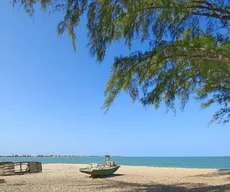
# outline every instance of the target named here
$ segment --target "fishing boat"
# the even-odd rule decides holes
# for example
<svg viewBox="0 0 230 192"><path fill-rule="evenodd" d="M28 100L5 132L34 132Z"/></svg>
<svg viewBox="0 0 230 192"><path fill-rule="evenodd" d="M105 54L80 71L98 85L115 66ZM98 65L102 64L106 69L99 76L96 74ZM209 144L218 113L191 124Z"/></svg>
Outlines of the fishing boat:
<svg viewBox="0 0 230 192"><path fill-rule="evenodd" d="M110 161L110 155L105 155L105 164L90 164L88 167L84 168L79 168L80 172L88 174L92 176L93 177L98 177L107 176L112 174L118 170L120 166L117 165L116 162Z"/></svg>

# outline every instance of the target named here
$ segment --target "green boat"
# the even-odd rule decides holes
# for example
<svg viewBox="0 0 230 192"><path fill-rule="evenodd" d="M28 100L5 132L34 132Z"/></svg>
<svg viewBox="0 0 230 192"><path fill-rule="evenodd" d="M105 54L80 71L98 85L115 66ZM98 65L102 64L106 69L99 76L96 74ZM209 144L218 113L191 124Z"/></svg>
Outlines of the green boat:
<svg viewBox="0 0 230 192"><path fill-rule="evenodd" d="M114 162L110 161L110 157L111 156L107 155L105 157L105 164L90 164L88 167L84 168L80 168L79 170L80 172L88 174L92 176L93 177L101 177L111 175L115 172L121 167L117 165L116 162Z"/></svg>

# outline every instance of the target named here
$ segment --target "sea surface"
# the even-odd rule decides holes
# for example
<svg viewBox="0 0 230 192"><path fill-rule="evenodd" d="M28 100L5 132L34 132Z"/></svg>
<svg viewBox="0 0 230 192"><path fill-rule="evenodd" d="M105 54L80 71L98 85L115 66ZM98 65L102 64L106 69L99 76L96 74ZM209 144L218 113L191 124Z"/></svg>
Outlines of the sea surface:
<svg viewBox="0 0 230 192"><path fill-rule="evenodd" d="M194 168L207 168L226 169L230 169L230 157L119 157L115 156L111 158L112 161L116 161L119 165L141 166L164 167L171 167ZM64 164L80 164L99 163L103 163L104 161L104 157L0 157L0 161L11 161L15 162L20 161L38 161L43 163L44 164L51 164L55 163Z"/></svg>

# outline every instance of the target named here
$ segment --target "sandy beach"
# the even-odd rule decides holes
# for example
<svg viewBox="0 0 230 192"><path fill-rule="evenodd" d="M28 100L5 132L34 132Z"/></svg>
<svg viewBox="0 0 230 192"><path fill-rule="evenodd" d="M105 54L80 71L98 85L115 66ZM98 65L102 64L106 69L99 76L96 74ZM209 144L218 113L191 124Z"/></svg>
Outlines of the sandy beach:
<svg viewBox="0 0 230 192"><path fill-rule="evenodd" d="M60 192L77 192L100 191L111 192L115 191L120 192L124 191L129 192L139 191L144 192L156 191L163 192L177 191L182 192L186 191L193 192L204 192L208 191L213 192L230 192L230 170L204 169L178 168L159 168L153 167L123 166L112 176L104 178L90 178L89 176L79 172L78 169L87 165L71 164L44 164L42 173L19 175L3 177L0 177L0 180L5 179L4 183L0 182L0 191L9 192L47 192L51 191Z"/></svg>

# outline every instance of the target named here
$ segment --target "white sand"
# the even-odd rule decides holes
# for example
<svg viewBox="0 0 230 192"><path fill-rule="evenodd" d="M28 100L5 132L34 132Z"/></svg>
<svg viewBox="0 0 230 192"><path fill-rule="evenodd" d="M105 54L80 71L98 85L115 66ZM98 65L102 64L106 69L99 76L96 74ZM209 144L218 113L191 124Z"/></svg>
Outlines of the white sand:
<svg viewBox="0 0 230 192"><path fill-rule="evenodd" d="M104 178L97 178L93 179L77 170L81 167L85 167L87 165L71 164L47 164L43 166L43 173L19 175L3 177L0 177L0 179L5 179L6 183L0 183L0 191L13 192L47 192L51 191L60 192L103 191L109 192L114 191L123 192L121 191L133 192L137 191L146 192L171 192L169 191L176 192L204 192L208 191L213 192L230 192L230 170L202 169L167 168L144 167L138 166L122 166L113 176Z"/></svg>

